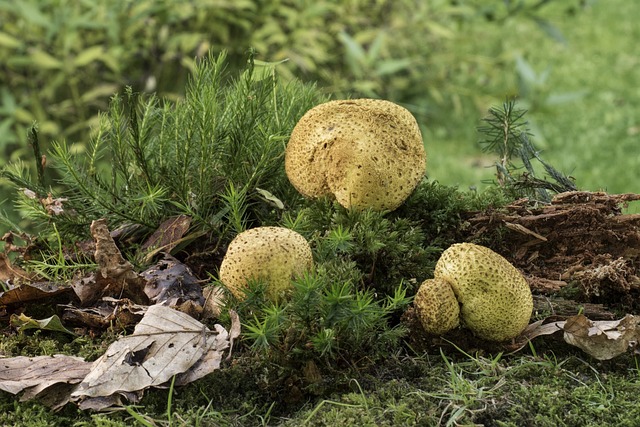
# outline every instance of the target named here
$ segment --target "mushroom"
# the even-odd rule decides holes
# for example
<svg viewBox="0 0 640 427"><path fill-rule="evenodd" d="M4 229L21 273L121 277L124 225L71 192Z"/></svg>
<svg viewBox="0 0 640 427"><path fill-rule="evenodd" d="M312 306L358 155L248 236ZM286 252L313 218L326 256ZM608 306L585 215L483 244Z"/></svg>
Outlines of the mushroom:
<svg viewBox="0 0 640 427"><path fill-rule="evenodd" d="M419 288L414 299L415 310L419 313L421 322L426 332L432 335L442 335L451 330L459 326L459 314L460 316L459 304L451 287L445 280L435 278L424 281Z"/></svg>
<svg viewBox="0 0 640 427"><path fill-rule="evenodd" d="M432 334L441 335L456 327L458 323L452 319L459 317L462 324L482 339L493 341L506 341L519 335L529 323L533 307L533 301L531 291L525 279L519 271L503 257L486 247L469 243L462 243L453 245L443 252L436 265L434 273L435 278L423 282L416 295L414 302L415 309L426 331Z"/></svg>
<svg viewBox="0 0 640 427"><path fill-rule="evenodd" d="M266 294L269 299L278 300L291 288L291 279L300 275L311 268L313 264L312 253L309 244L301 234L285 228L265 226L249 229L237 235L231 242L223 259L220 269L220 280L231 292L237 299L244 299L249 280L265 280L267 284Z"/></svg>
<svg viewBox="0 0 640 427"><path fill-rule="evenodd" d="M426 156L421 133L415 119L407 109L388 101L372 99L356 99L325 102L311 109L302 117L293 129L285 154L285 171L292 185L304 196L314 198L330 194L344 207L357 209L372 208L378 210L393 210L400 206L413 191L425 174Z"/></svg>

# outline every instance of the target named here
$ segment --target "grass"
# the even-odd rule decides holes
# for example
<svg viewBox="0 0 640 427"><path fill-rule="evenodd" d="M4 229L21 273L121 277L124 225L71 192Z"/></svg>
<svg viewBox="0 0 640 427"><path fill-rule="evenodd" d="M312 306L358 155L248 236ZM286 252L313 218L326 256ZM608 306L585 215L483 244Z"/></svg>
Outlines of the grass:
<svg viewBox="0 0 640 427"><path fill-rule="evenodd" d="M565 2L544 9L545 17L558 27L567 41L561 43L546 35L533 21L519 20L507 21L501 26L478 23L463 30L464 36L453 55L467 57L471 55L502 56L508 66L483 85L473 81L472 70L469 76L453 75L453 79L460 81L459 94L475 93L476 107L453 111L449 120L426 124L424 132L428 156L428 175L447 185L457 184L462 188L482 186L481 182L494 177L493 159L483 156L477 147L475 129L489 107L502 101L507 96L518 95L519 105L529 110L528 117L536 145L542 150L542 156L561 171L574 176L578 187L587 190L605 190L613 193L640 192L637 176L640 165L640 76L637 72L640 59L637 41L640 31L636 23L640 13L640 3L615 0L588 2L591 6L568 18L565 14Z"/></svg>
<svg viewBox="0 0 640 427"><path fill-rule="evenodd" d="M635 426L640 415L637 399L640 388L639 356L627 356L608 362L597 362L584 358L583 354L570 352L555 356L551 351L542 356L531 350L524 354L507 356L497 355L465 354L461 352L395 356L367 372L354 372L327 385L333 391L325 396L315 396L307 390L303 399L296 399L294 387L270 382L278 369L246 356L237 357L233 365L183 389L152 391L143 402L144 406L130 407L126 411L112 414L89 414L67 407L57 415L37 403L17 403L12 397L5 394L0 395L0 425L33 426L123 426L127 425L216 426L385 426L448 426L471 425L500 426L597 426L606 425Z"/></svg>

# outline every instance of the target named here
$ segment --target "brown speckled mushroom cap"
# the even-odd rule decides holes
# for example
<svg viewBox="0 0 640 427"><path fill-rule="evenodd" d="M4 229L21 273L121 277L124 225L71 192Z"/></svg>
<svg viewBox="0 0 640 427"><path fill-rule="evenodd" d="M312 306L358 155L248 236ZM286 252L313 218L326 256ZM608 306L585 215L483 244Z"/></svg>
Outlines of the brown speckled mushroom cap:
<svg viewBox="0 0 640 427"><path fill-rule="evenodd" d="M231 242L223 259L220 269L220 280L232 293L236 298L243 299L249 280L265 280L267 284L267 296L274 300L280 299L287 290L291 288L291 279L300 275L311 268L313 264L312 253L309 244L303 236L298 233L288 229L279 227L257 227L238 234Z"/></svg>
<svg viewBox="0 0 640 427"><path fill-rule="evenodd" d="M530 287L520 272L502 256L486 247L469 243L462 243L453 245L443 252L435 267L434 276L449 283L460 305L460 313L463 324L481 338L494 341L506 341L519 335L529 323L533 307L533 302Z"/></svg>
<svg viewBox="0 0 640 427"><path fill-rule="evenodd" d="M415 119L407 109L388 101L371 99L356 99L326 102L311 109L302 117L293 130L285 153L285 169L291 183L301 194L312 198L332 194L343 207L361 209L370 207L379 210L393 210L403 203L424 176L426 164L426 156L420 130Z"/></svg>
<svg viewBox="0 0 640 427"><path fill-rule="evenodd" d="M438 278L423 281L414 298L414 307L422 325L426 332L433 335L442 335L459 326L459 314L460 316L459 304L451 287L445 280Z"/></svg>

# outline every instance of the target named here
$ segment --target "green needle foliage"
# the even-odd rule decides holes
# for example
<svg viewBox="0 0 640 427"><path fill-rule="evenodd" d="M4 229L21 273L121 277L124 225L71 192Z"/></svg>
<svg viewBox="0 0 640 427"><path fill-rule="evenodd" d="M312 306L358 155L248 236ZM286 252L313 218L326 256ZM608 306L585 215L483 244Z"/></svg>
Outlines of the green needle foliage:
<svg viewBox="0 0 640 427"><path fill-rule="evenodd" d="M314 273L309 273L294 281L294 288L290 299L286 303L276 304L261 301L264 288L258 283L252 284L247 300L237 305L241 318L248 319L244 325L246 338L254 350L269 357L286 368L298 368L312 359L333 369L338 369L337 361L348 361L352 363L366 355L363 363L369 363L389 355L398 348L401 338L406 334L406 328L391 321L394 314L402 312L410 302L402 284L388 297L378 299L372 290L363 290L353 281L335 274L333 269L319 266ZM352 263L344 268L356 268Z"/></svg>
<svg viewBox="0 0 640 427"><path fill-rule="evenodd" d="M304 235L311 242L314 252L314 259L320 264L333 270L333 274L352 281L362 289L371 288L383 295L391 295L403 280L411 280L412 285L405 284L412 291L417 281L430 276L439 249L432 246L430 240L433 236L426 235L417 221L391 213L372 210L349 210L328 199L320 199L309 203L297 212L295 219L286 215L282 223L287 227L293 229Z"/></svg>
<svg viewBox="0 0 640 427"><path fill-rule="evenodd" d="M556 193L576 190L576 186L571 178L561 173L548 163L543 160L531 141L527 123L524 119L527 110L517 109L514 99L503 103L502 108L492 107L489 111L489 116L483 120L485 124L477 129L485 138L480 142L484 150L498 155L499 160L496 164L498 184L513 197L528 197L533 201L548 202L552 199L548 191ZM536 177L536 169L531 161L537 161L551 180ZM517 164L515 159L519 159L522 164Z"/></svg>
<svg viewBox="0 0 640 427"><path fill-rule="evenodd" d="M207 231L225 231L229 228L236 232L256 223L272 222L276 219L273 208L263 196L265 191L288 204L300 197L289 183L284 173L283 152L289 133L302 114L324 99L313 86L295 81L285 84L278 82L273 64L256 65L250 53L247 69L235 78L225 72L225 53L215 58L211 55L198 63L194 76L187 85L185 99L175 102L162 100L155 96L139 96L130 89L113 97L109 111L102 116L86 153L78 156L66 141L55 142L49 160L62 179L51 189L44 188L42 178L30 179L27 168L15 164L3 170L1 174L19 187L31 190L30 197L23 195L21 204L26 216L45 218L57 225L61 233L70 235L85 234L91 221L100 217L108 218L112 227L124 224L136 224L151 232L164 219L175 214L186 214L192 217L197 225ZM63 208L53 215L42 201L49 193ZM32 139L38 139L34 129Z"/></svg>

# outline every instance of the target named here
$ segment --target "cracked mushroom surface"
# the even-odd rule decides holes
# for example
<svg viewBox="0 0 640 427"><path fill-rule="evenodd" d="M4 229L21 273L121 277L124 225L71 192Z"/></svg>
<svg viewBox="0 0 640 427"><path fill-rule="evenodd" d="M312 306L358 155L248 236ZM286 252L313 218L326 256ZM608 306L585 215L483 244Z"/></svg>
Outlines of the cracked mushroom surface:
<svg viewBox="0 0 640 427"><path fill-rule="evenodd" d="M243 299L250 280L265 280L267 284L266 296L274 301L283 297L287 290L291 289L291 279L297 277L302 274L313 266L312 252L308 242L301 234L285 228L265 226L249 229L237 235L231 242L223 259L220 269L220 280L231 292L236 298Z"/></svg>
<svg viewBox="0 0 640 427"><path fill-rule="evenodd" d="M437 283L428 285L442 288L449 286L457 301L456 308L452 307L450 300L440 296L449 294L446 289L422 291L422 284L416 296L415 308L423 324L430 322L437 325L435 333L425 326L427 332L438 334L452 330L447 325L453 324L450 319L459 307L460 323L469 329L477 336L483 339L493 341L506 341L519 335L528 326L533 308L533 301L530 287L520 272L503 257L487 247L469 243L462 243L453 245L443 252L436 265L434 275ZM422 292L437 296L431 298L431 304L421 303L418 296Z"/></svg>
<svg viewBox="0 0 640 427"><path fill-rule="evenodd" d="M414 306L419 315L420 322L427 333L434 335L442 335L459 326L460 320L460 315L459 304L451 287L447 282L442 279L435 278L424 281L419 288L414 299Z"/></svg>
<svg viewBox="0 0 640 427"><path fill-rule="evenodd" d="M413 191L425 174L426 158L422 135L415 119L407 109L388 101L373 99L354 99L325 102L309 110L294 127L285 152L285 170L292 185L304 196L314 198L332 194L343 207L360 209L393 210L400 206Z"/></svg>

